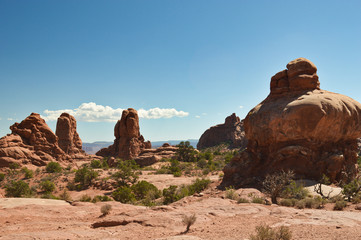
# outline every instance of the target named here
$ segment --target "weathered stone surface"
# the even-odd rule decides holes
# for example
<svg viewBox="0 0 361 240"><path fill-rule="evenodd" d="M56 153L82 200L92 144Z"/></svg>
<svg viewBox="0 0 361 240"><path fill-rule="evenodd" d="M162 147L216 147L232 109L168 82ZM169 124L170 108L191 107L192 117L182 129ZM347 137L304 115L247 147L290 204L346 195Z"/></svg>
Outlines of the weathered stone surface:
<svg viewBox="0 0 361 240"><path fill-rule="evenodd" d="M62 113L60 117L58 118L57 123L56 131L56 135L58 139L59 146L65 153L70 154L85 153L82 149L82 142L78 134L76 129L77 125L76 121L74 117L67 113Z"/></svg>
<svg viewBox="0 0 361 240"><path fill-rule="evenodd" d="M128 110L124 110L121 118L116 124L114 130L114 135L116 139L114 140L114 144L106 148L99 150L96 155L105 157L109 156L118 157L124 159L131 159L138 156L143 149L151 148L151 142L145 142L143 137L140 133L139 128L139 118L136 110L128 107Z"/></svg>
<svg viewBox="0 0 361 240"><path fill-rule="evenodd" d="M230 143L230 148L245 148L247 144L247 139L245 138L245 134L243 125L243 120L241 121L234 113L227 117L224 124L220 124L212 127L205 131L200 138L197 145L197 149L202 149L215 146L224 143Z"/></svg>
<svg viewBox="0 0 361 240"><path fill-rule="evenodd" d="M236 156L224 170L225 174L223 184L234 184L242 185L253 182L269 173L289 169L293 170L298 177L319 180L324 173L333 181L345 180L356 175L357 167L357 140L361 135L361 104L346 96L318 89L319 83L314 64L303 58L292 61L287 65L288 69L276 74L271 81L271 93L267 98L248 113L244 123L246 136L248 140L247 150ZM289 83L281 86L281 80ZM294 85L290 83L295 80Z"/></svg>
<svg viewBox="0 0 361 240"><path fill-rule="evenodd" d="M89 159L89 156L84 153L81 149L81 144L77 151L69 151L69 155L59 147L58 138L52 131L38 113L33 113L20 123L16 123L11 126L12 133L5 136L0 139L0 167L8 167L11 163L30 164L41 166L45 165L51 161L70 162L76 160L84 160ZM75 130L76 136L76 123L74 118L69 115L69 118L73 119L75 123L75 129L73 124L72 126ZM82 143L78 135L78 139L77 143ZM73 130L73 135L75 135Z"/></svg>
<svg viewBox="0 0 361 240"><path fill-rule="evenodd" d="M148 166L160 161L162 159L170 159L174 157L178 148L167 143L164 143L162 146L156 149L144 149L138 157L134 158L137 164L141 166L141 167L146 166Z"/></svg>

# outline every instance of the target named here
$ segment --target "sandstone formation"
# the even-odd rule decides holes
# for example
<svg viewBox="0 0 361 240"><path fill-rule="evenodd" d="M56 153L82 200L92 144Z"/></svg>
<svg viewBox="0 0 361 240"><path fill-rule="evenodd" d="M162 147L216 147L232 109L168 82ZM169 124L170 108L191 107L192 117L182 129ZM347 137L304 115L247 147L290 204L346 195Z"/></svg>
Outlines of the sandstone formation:
<svg viewBox="0 0 361 240"><path fill-rule="evenodd" d="M11 163L28 164L33 164L39 166L45 165L51 161L65 161L82 160L90 158L81 150L81 141L73 125L71 131L73 136L77 135L78 141L73 145L79 147L79 140L80 142L80 149L72 151L68 149L68 154L59 146L58 137L52 131L38 113L33 113L20 123L13 124L10 128L12 133L5 136L0 139L0 167L8 167ZM72 116L65 114L69 119L73 119L76 125L75 119ZM59 132L62 132L62 136L65 136L64 131L60 129Z"/></svg>
<svg viewBox="0 0 361 240"><path fill-rule="evenodd" d="M82 142L76 130L77 125L74 117L67 113L62 113L60 117L59 117L57 121L56 132L56 136L58 136L58 140L59 146L65 153L70 154L81 153L85 153L82 149Z"/></svg>
<svg viewBox="0 0 361 240"><path fill-rule="evenodd" d="M210 147L216 146L222 143L230 143L230 148L245 148L247 144L247 140L245 137L243 120L241 121L234 113L225 119L225 123L214 126L205 131L200 138L197 145L197 149L202 149Z"/></svg>
<svg viewBox="0 0 361 240"><path fill-rule="evenodd" d="M271 92L267 98L249 112L244 122L245 132L248 141L247 150L235 157L224 169L224 176L223 185L245 185L261 179L267 174L282 170L290 169L294 171L298 177L319 180L324 173L333 181L345 180L354 177L357 171L357 155L358 151L357 140L361 135L361 104L347 96L322 90L316 73L317 69L313 63L306 59L300 58L289 63L286 70L281 71L271 78Z"/></svg>
<svg viewBox="0 0 361 240"><path fill-rule="evenodd" d="M138 114L136 110L128 107L128 110L123 110L121 119L116 123L114 130L114 135L116 139L114 140L114 144L106 148L99 150L95 155L106 157L110 156L114 157L118 157L124 159L132 159L138 156L142 151L142 150L151 148L151 144L149 141L145 142L143 137L140 133L139 128L139 119Z"/></svg>
<svg viewBox="0 0 361 240"><path fill-rule="evenodd" d="M145 149L141 152L139 156L135 158L134 159L138 165L142 167L144 166L148 166L160 161L162 159L170 159L174 157L178 148L167 143L164 143L162 146L156 149Z"/></svg>

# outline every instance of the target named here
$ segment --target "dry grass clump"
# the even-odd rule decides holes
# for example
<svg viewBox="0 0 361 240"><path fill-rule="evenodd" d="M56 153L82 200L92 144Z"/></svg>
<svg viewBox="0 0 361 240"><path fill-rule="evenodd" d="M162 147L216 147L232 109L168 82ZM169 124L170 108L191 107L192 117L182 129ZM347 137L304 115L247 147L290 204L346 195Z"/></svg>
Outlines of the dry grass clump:
<svg viewBox="0 0 361 240"><path fill-rule="evenodd" d="M102 214L102 216L105 216L109 214L112 208L113 207L109 204L106 204L102 206L100 210Z"/></svg>
<svg viewBox="0 0 361 240"><path fill-rule="evenodd" d="M195 223L196 219L196 218L195 214L193 214L189 216L185 215L183 216L182 221L183 224L186 225L186 229L184 233L187 233L192 225Z"/></svg>
<svg viewBox="0 0 361 240"><path fill-rule="evenodd" d="M292 234L288 227L284 226L278 227L280 228L272 229L270 226L266 225L260 225L256 227L256 234L254 235L250 235L250 239L253 240L288 240L292 239Z"/></svg>

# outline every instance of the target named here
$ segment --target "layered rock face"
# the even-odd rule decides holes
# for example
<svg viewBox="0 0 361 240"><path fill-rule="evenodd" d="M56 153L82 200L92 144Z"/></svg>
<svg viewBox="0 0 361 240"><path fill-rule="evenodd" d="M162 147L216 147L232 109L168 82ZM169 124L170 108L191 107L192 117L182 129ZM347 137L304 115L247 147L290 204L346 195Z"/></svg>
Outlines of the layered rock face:
<svg viewBox="0 0 361 240"><path fill-rule="evenodd" d="M202 149L210 147L216 146L222 143L230 143L230 148L245 148L247 144L247 140L245 136L243 120L241 121L234 113L225 119L225 123L214 126L205 131L200 138L197 145L197 149Z"/></svg>
<svg viewBox="0 0 361 240"><path fill-rule="evenodd" d="M116 123L114 130L114 135L116 139L114 140L114 144L106 148L99 150L95 155L106 157L108 156L117 157L124 159L132 159L136 157L140 154L142 150L146 149L151 148L151 144L149 141L145 142L143 137L140 133L139 126L139 118L136 110L128 107L128 110L123 110L121 119Z"/></svg>
<svg viewBox="0 0 361 240"><path fill-rule="evenodd" d="M173 146L165 142L162 146L156 149L145 149L141 152L139 156L135 158L134 159L138 165L142 167L144 166L148 166L160 161L162 159L170 159L174 157L178 148L179 147Z"/></svg>
<svg viewBox="0 0 361 240"><path fill-rule="evenodd" d="M58 142L58 136L55 135L38 113L33 113L20 123L13 124L10 128L12 133L5 136L0 139L0 167L8 167L11 163L28 164L33 164L39 166L45 165L51 161L63 161L84 160L89 158L81 149L81 144L79 151L68 151L69 154L63 151ZM75 129L72 134L77 136L81 143L81 141ZM69 119L75 119L66 113ZM63 132L63 129L58 131Z"/></svg>
<svg viewBox="0 0 361 240"><path fill-rule="evenodd" d="M317 69L313 63L306 59L300 58L289 63L286 70L281 71L271 78L271 93L267 98L248 113L244 123L246 137L248 141L247 150L236 157L224 169L224 185L245 185L261 179L267 174L282 170L292 169L298 177L319 180L324 173L333 181L346 180L357 175L357 140L361 135L361 104L346 96L322 90L316 73Z"/></svg>
<svg viewBox="0 0 361 240"><path fill-rule="evenodd" d="M76 121L74 117L67 113L62 113L60 117L59 117L57 121L56 132L56 136L58 136L58 142L59 146L65 153L69 154L84 153L82 149L82 142L77 132L76 128L77 126Z"/></svg>

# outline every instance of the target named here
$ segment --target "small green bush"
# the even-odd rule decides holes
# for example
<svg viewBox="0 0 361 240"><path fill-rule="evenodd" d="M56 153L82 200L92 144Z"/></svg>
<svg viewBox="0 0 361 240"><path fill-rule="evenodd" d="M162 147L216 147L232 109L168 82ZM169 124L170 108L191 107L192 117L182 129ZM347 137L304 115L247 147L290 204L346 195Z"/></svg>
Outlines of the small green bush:
<svg viewBox="0 0 361 240"><path fill-rule="evenodd" d="M289 240L292 238L292 234L288 227L284 226L279 227L281 228L276 229L272 229L270 226L266 225L260 225L256 227L256 235L251 235L250 238L252 240Z"/></svg>
<svg viewBox="0 0 361 240"><path fill-rule="evenodd" d="M102 164L100 160L92 160L90 164L90 167L95 169L100 168L102 168Z"/></svg>
<svg viewBox="0 0 361 240"><path fill-rule="evenodd" d="M132 184L131 190L132 190L134 194L136 199L139 200L145 199L149 192L153 192L154 194L154 199L156 199L160 197L161 195L161 193L156 186L146 181L142 180L133 185Z"/></svg>
<svg viewBox="0 0 361 240"><path fill-rule="evenodd" d="M344 209L347 205L347 202L343 200L339 201L336 201L336 202L333 209L335 210L339 210L340 211Z"/></svg>
<svg viewBox="0 0 361 240"><path fill-rule="evenodd" d="M66 201L70 201L71 199L70 195L66 189L64 189L62 193L59 194L59 199Z"/></svg>
<svg viewBox="0 0 361 240"><path fill-rule="evenodd" d="M207 165L207 161L205 159L201 159L197 162L197 166L202 169L206 167Z"/></svg>
<svg viewBox="0 0 361 240"><path fill-rule="evenodd" d="M15 162L9 164L9 168L12 170L19 169L20 168L20 164Z"/></svg>
<svg viewBox="0 0 361 240"><path fill-rule="evenodd" d="M0 182L4 180L5 178L5 174L4 173L0 173Z"/></svg>
<svg viewBox="0 0 361 240"><path fill-rule="evenodd" d="M31 191L29 185L25 182L21 180L17 181L12 181L9 185L5 186L6 196L9 197L22 197L31 195Z"/></svg>
<svg viewBox="0 0 361 240"><path fill-rule="evenodd" d="M178 148L176 151L176 156L177 160L184 162L195 162L196 160L196 153L195 149L191 146L189 141L183 142L183 141L176 145Z"/></svg>
<svg viewBox="0 0 361 240"><path fill-rule="evenodd" d="M46 193L52 193L55 189L56 188L54 183L48 180L44 180L46 181L42 181L40 184L40 188Z"/></svg>
<svg viewBox="0 0 361 240"><path fill-rule="evenodd" d="M27 167L23 167L21 170L24 174L25 175L25 179L29 179L33 177L34 174L32 170L28 169Z"/></svg>
<svg viewBox="0 0 361 240"><path fill-rule="evenodd" d="M361 180L357 179L354 179L354 180L347 184L343 186L342 193L347 199L350 203L350 201L357 196L361 189Z"/></svg>
<svg viewBox="0 0 361 240"><path fill-rule="evenodd" d="M226 188L225 195L226 198L233 200L237 200L237 196L238 197L236 193L235 192L234 188L232 187L228 188Z"/></svg>
<svg viewBox="0 0 361 240"><path fill-rule="evenodd" d="M164 198L163 203L166 204L166 205L171 203L177 201L182 198L181 195L177 194L177 189L178 187L174 185L172 185L168 188L163 189L163 196Z"/></svg>
<svg viewBox="0 0 361 240"><path fill-rule="evenodd" d="M112 178L117 181L118 186L129 186L133 184L137 181L139 173L136 171L140 168L139 167L134 160L120 160L117 165L118 171L112 175Z"/></svg>
<svg viewBox="0 0 361 240"><path fill-rule="evenodd" d="M265 193L269 195L271 198L272 203L277 204L277 197L279 197L282 193L284 191L285 187L289 185L295 174L291 171L282 171L280 172L269 175L268 174L262 184L264 189Z"/></svg>
<svg viewBox="0 0 361 240"><path fill-rule="evenodd" d="M286 186L281 195L286 198L302 199L306 198L308 196L309 192L308 190L304 188L302 184L296 183L296 182L292 180L288 186Z"/></svg>
<svg viewBox="0 0 361 240"><path fill-rule="evenodd" d="M112 197L115 198L113 199L122 203L131 203L135 201L135 196L131 189L127 186L121 186L112 193Z"/></svg>
<svg viewBox="0 0 361 240"><path fill-rule="evenodd" d="M295 206L295 205L297 201L297 199L283 199L280 201L280 205L283 206L287 207L291 207Z"/></svg>
<svg viewBox="0 0 361 240"><path fill-rule="evenodd" d="M62 170L62 169L59 163L57 162L51 162L47 164L46 168L46 172L50 173L61 172Z"/></svg>
<svg viewBox="0 0 361 240"><path fill-rule="evenodd" d="M97 172L91 169L89 169L85 164L83 167L76 171L74 180L76 184L77 183L80 183L80 188L85 189L91 184L93 180L97 178L98 174Z"/></svg>
<svg viewBox="0 0 361 240"><path fill-rule="evenodd" d="M252 203L261 204L265 204L265 199L261 197L253 197L252 199Z"/></svg>
<svg viewBox="0 0 361 240"><path fill-rule="evenodd" d="M189 185L190 195L193 195L195 193L199 193L204 190L204 189L208 187L208 185L212 182L208 179L201 179L197 178L193 183L194 184Z"/></svg>
<svg viewBox="0 0 361 240"><path fill-rule="evenodd" d="M89 195L85 194L83 195L82 195L80 199L79 200L79 201L84 202L91 202L91 197Z"/></svg>
<svg viewBox="0 0 361 240"><path fill-rule="evenodd" d="M92 201L93 203L100 202L112 201L113 200L109 197L105 195L98 195L94 197L93 197Z"/></svg>
<svg viewBox="0 0 361 240"><path fill-rule="evenodd" d="M244 198L239 198L237 202L240 203L250 203L250 201L248 199Z"/></svg>

